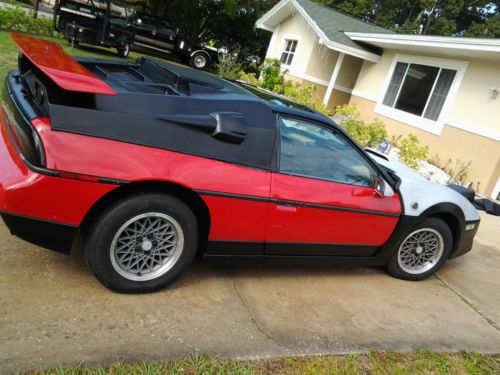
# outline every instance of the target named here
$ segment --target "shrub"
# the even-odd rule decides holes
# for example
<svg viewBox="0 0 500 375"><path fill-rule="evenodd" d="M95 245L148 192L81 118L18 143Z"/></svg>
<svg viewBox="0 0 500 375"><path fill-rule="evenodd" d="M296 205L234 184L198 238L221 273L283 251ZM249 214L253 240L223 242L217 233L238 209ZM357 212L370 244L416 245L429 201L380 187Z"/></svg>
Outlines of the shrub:
<svg viewBox="0 0 500 375"><path fill-rule="evenodd" d="M246 73L242 71L241 73L240 71L239 78L237 78L241 81L254 86L259 86L260 83L258 78L257 78L255 73Z"/></svg>
<svg viewBox="0 0 500 375"><path fill-rule="evenodd" d="M450 175L451 180L453 180L449 182L458 182L458 183L463 185L465 183L469 173L469 167L471 166L472 162L473 161L462 161L458 159L457 159L453 168L447 171Z"/></svg>
<svg viewBox="0 0 500 375"><path fill-rule="evenodd" d="M32 11L28 12L17 4L11 3L11 7L0 8L0 29L4 30L22 32L51 36L52 34L52 19L40 18L35 19L32 17L33 13Z"/></svg>
<svg viewBox="0 0 500 375"><path fill-rule="evenodd" d="M237 62L240 50L239 46L230 51L225 52L227 53L219 53L219 62L215 66L217 70L218 75L226 79L231 80L236 80L239 78L242 66L238 61Z"/></svg>
<svg viewBox="0 0 500 375"><path fill-rule="evenodd" d="M276 92L281 94L282 88L284 86L285 82L284 76L281 71L281 62L276 59L266 59L260 68L260 72L261 76L260 86L265 89Z"/></svg>
<svg viewBox="0 0 500 375"><path fill-rule="evenodd" d="M410 133L408 136L402 139L399 148L399 152L400 160L410 167L416 169L419 167L419 161L427 158L429 150L428 146L420 146L420 143L416 135Z"/></svg>
<svg viewBox="0 0 500 375"><path fill-rule="evenodd" d="M363 147L376 147L383 141L387 139L387 132L384 124L380 120L374 119L370 124L365 124L363 120L361 120L359 111L356 105L352 104L347 104L336 107L335 112L340 126L342 126L351 136L355 141Z"/></svg>
<svg viewBox="0 0 500 375"><path fill-rule="evenodd" d="M469 173L469 169L473 161L462 161L458 159L454 162L456 163L452 167L453 161L450 157L444 164L441 160L440 156L436 153L433 157L429 157L428 162L438 167L446 172L450 177L449 183L454 183L465 184L467 178Z"/></svg>
<svg viewBox="0 0 500 375"><path fill-rule="evenodd" d="M311 85L302 85L296 82L289 80L285 80L284 76L281 71L281 62L276 59L266 59L260 68L261 70L260 75L261 79L258 79L254 73L239 72L239 80L247 83L276 93L277 94L285 96L293 101L303 104L329 116L329 112L324 104L317 101L314 94L317 86Z"/></svg>
<svg viewBox="0 0 500 375"><path fill-rule="evenodd" d="M296 82L290 81L286 81L284 85L280 88L282 92L281 93L292 100L310 107L325 115L329 115L329 111L323 103L319 103L315 98L314 95L316 88L314 85L302 85Z"/></svg>

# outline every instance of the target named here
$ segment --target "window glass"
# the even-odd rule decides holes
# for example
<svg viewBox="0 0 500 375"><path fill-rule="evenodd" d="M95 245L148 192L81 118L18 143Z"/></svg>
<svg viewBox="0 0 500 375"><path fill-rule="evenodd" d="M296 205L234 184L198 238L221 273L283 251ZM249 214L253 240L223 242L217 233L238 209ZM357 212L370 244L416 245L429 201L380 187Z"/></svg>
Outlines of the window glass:
<svg viewBox="0 0 500 375"><path fill-rule="evenodd" d="M440 68L422 65L411 64L407 71L404 82L401 88L400 93L395 105L395 108L420 116L423 112L439 70Z"/></svg>
<svg viewBox="0 0 500 375"><path fill-rule="evenodd" d="M359 186L373 187L377 176L376 172L348 142L331 129L295 118L280 117L280 135L281 139L280 156L280 172L300 176Z"/></svg>
<svg viewBox="0 0 500 375"><path fill-rule="evenodd" d="M285 65L291 65L296 49L297 45L297 40L285 40L285 46L281 56L281 63Z"/></svg>
<svg viewBox="0 0 500 375"><path fill-rule="evenodd" d="M398 62L396 65L383 101L383 104L409 113L435 121L437 121L443 107L452 84L456 75L456 71L433 66L429 66L420 64L411 64L402 62Z"/></svg>

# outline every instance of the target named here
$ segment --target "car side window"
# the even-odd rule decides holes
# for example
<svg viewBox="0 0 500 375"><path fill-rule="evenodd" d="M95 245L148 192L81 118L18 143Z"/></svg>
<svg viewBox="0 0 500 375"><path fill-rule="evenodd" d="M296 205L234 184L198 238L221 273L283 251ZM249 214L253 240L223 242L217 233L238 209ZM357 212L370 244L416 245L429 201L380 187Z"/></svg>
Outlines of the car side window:
<svg viewBox="0 0 500 375"><path fill-rule="evenodd" d="M377 176L376 172L370 164L341 136L332 129L310 122L290 117L281 116L279 121L280 135L280 172L287 174L359 186L374 187Z"/></svg>

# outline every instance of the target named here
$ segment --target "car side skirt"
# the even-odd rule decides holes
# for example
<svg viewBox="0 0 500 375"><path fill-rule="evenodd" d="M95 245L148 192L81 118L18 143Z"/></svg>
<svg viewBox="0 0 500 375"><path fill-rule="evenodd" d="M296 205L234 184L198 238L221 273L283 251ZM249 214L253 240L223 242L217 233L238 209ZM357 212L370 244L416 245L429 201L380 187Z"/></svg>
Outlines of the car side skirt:
<svg viewBox="0 0 500 375"><path fill-rule="evenodd" d="M291 266L305 266L303 265L314 266L342 265L365 266L382 266L386 264L387 260L382 258L372 257L362 257L326 256L274 255L225 255L205 254L203 260L212 263L222 263L226 265L268 265Z"/></svg>
<svg viewBox="0 0 500 375"><path fill-rule="evenodd" d="M355 245L349 244L334 244L312 243L274 242L262 242L209 240L206 255L233 255L237 256L244 255L276 255L280 256L284 255L289 256L332 256L355 257L367 257L371 256L378 250L378 246Z"/></svg>
<svg viewBox="0 0 500 375"><path fill-rule="evenodd" d="M41 247L65 254L69 254L75 237L78 231L78 226L38 219L4 212L0 212L3 219L11 234L16 236L23 240Z"/></svg>

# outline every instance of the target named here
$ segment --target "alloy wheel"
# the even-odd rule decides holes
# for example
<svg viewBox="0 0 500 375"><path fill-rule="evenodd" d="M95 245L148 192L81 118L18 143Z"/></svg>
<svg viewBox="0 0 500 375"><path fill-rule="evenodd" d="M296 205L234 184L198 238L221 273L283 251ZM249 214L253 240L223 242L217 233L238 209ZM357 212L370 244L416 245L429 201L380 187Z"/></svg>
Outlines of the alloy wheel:
<svg viewBox="0 0 500 375"><path fill-rule="evenodd" d="M405 238L398 251L398 265L406 272L412 274L421 274L426 272L433 268L438 263L442 256L444 248L444 241L442 235L436 230L429 228L422 228L411 233Z"/></svg>
<svg viewBox="0 0 500 375"><path fill-rule="evenodd" d="M122 225L115 234L110 247L110 259L113 267L117 273L127 279L135 281L145 281L157 278L169 271L181 256L184 245L184 235L180 224L172 217L163 213L152 212L134 216Z"/></svg>

